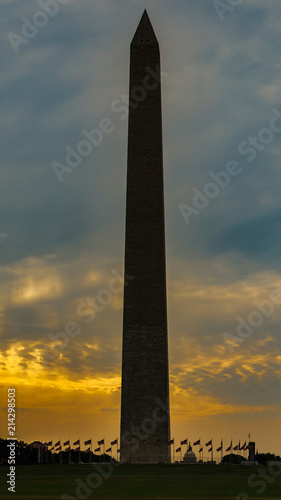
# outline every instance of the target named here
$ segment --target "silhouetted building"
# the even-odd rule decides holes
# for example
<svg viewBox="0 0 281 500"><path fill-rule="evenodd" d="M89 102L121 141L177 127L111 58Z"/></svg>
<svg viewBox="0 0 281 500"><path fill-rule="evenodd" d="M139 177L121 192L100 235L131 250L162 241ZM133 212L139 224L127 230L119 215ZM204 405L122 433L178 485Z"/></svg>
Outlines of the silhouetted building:
<svg viewBox="0 0 281 500"><path fill-rule="evenodd" d="M170 451L167 445L170 438L168 368L166 285L163 173L161 89L160 55L159 45L147 13L145 10L131 44L130 89L126 218L125 263L125 282L127 276L133 277L124 289L121 418L121 462L170 462Z"/></svg>
<svg viewBox="0 0 281 500"><path fill-rule="evenodd" d="M185 454L184 453L183 462L188 464L192 464L197 462L195 453L193 451L191 446L189 444L189 447Z"/></svg>

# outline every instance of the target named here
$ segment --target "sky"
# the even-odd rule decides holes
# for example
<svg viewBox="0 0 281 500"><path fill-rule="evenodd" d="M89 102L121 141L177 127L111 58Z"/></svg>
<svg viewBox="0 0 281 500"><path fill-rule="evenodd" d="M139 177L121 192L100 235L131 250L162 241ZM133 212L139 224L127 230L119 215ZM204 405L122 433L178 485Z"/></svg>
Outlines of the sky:
<svg viewBox="0 0 281 500"><path fill-rule="evenodd" d="M202 0L149 0L73 0L56 2L21 0L0 0L1 71L0 100L1 105L0 296L1 437L6 437L7 388L17 389L17 438L26 441L106 439L107 444L119 435L120 405L127 140L128 125L126 99L128 94L130 42L146 7L160 44L162 71L165 201L171 421L171 436L177 444L184 439L206 442L212 438L216 449L223 437L225 446L247 440L249 432L259 451L280 454L281 312L281 72L281 6L279 0L250 0L217 2ZM73 168L67 166L66 157L93 128L99 131L97 144L89 155L71 157ZM98 310L86 316L88 299L99 302Z"/></svg>

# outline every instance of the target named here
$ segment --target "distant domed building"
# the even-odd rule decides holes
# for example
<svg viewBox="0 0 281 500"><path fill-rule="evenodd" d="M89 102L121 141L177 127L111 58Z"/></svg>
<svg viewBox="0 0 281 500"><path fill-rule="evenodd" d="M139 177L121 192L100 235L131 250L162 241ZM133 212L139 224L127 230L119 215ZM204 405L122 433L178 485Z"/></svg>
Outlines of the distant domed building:
<svg viewBox="0 0 281 500"><path fill-rule="evenodd" d="M189 447L185 454L183 458L183 462L189 464L195 463L197 462L195 453L192 450L192 448L189 443Z"/></svg>

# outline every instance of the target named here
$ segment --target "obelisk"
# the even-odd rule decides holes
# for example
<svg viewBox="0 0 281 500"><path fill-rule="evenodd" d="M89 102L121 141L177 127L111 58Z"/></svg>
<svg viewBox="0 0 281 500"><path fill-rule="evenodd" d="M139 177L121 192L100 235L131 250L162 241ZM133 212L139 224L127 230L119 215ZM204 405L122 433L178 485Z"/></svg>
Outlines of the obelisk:
<svg viewBox="0 0 281 500"><path fill-rule="evenodd" d="M124 289L121 417L121 462L143 462L154 463L171 461L168 443L170 436L168 359L166 284L164 204L161 91L161 78L159 45L148 15L145 10L131 44L130 69L130 86L126 218L125 263L125 286L127 276L131 277Z"/></svg>

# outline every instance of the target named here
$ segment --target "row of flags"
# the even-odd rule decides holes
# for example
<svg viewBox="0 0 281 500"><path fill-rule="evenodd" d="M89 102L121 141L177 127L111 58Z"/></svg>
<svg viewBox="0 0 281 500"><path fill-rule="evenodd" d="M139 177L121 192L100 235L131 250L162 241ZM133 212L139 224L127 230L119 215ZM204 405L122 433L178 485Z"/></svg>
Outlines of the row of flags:
<svg viewBox="0 0 281 500"><path fill-rule="evenodd" d="M246 440L245 442L241 447L239 439L239 444L233 447L233 442L231 439L231 442L229 446L225 451L227 452L232 450L235 451L250 450L252 449L252 445L250 442L247 446ZM205 443L206 448L207 447L211 447L208 449L208 453L213 451L213 443L212 439ZM193 447L194 446L200 445L199 453L203 452L203 443L201 447L201 438L193 443ZM220 445L216 450L218 452L223 450L223 440L221 440L221 444ZM187 439L180 441L181 446L187 444L185 445L189 445ZM180 447L176 449L176 453L181 451L181 447ZM174 444L174 440L168 442L168 444ZM189 450L191 448L190 444L189 446Z"/></svg>
<svg viewBox="0 0 281 500"><path fill-rule="evenodd" d="M51 447L49 451L53 451L54 450L55 452L62 451L62 447L66 447L63 451L67 452L67 451L71 451L70 440L66 441L61 444L61 440L60 440L53 445L53 441L46 442L45 445L46 446L48 450L50 445ZM80 439L76 440L78 441L73 442L73 447L77 446L78 447L72 450L75 452L79 452L81 451L80 444ZM93 451L96 452L100 452L101 448L100 447L105 445L105 440L103 439L99 441L97 441L98 447ZM86 447L87 445L91 445L91 447L88 448L84 451L87 453L91 451L91 450L92 444L92 438L83 442ZM111 446L117 445L118 448L118 438L111 442ZM106 454L112 451L111 447L106 450ZM118 453L121 450L117 450Z"/></svg>
<svg viewBox="0 0 281 500"><path fill-rule="evenodd" d="M62 451L62 446L65 447L64 451L71 451L70 440L66 441L61 444L61 439L53 445L53 441L50 441L44 444L48 450L50 445L51 447L49 451L56 451L54 452ZM227 452L232 450L235 451L244 451L252 449L252 445L250 442L247 446L246 440L242 446L240 444L240 439L238 445L233 447L233 441L231 440L230 446L224 450ZM101 446L105 446L105 440L103 439L98 441L97 440L98 447L94 449L94 452L101 452ZM84 446L91 445L91 446L85 450L86 453L90 452L92 447L92 437L91 439L84 441ZM112 446L117 445L118 448L118 438L110 443L111 447L105 450L107 454L112 452ZM209 447L208 452L213 452L213 441L212 439L205 443L205 447ZM76 440L78 441L73 442L73 447L78 446L73 451L77 452L81 452L80 445L80 439ZM193 446L200 446L199 453L203 452L203 443L201 447L201 438L193 443ZM175 450L177 453L181 451L181 446L184 445L188 445L188 441L189 440L185 439L180 442L180 446ZM221 440L221 445L215 450L218 452L222 452L223 448L223 440ZM126 445L131 445L133 440L128 439L123 443ZM140 445L146 445L146 439L138 441ZM167 446L174 445L174 438L173 440L168 441ZM154 442L154 446L160 445L160 438ZM120 449L117 449L118 454L120 451ZM191 449L190 443L188 448Z"/></svg>

